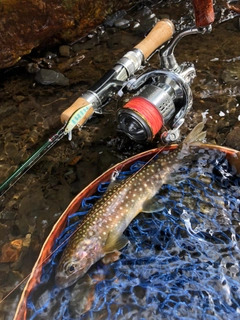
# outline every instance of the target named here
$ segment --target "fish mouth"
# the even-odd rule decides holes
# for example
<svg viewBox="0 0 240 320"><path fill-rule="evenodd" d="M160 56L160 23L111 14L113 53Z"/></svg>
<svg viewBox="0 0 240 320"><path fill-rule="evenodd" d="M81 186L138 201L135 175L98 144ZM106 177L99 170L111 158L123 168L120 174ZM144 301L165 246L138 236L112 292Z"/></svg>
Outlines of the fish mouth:
<svg viewBox="0 0 240 320"><path fill-rule="evenodd" d="M55 277L55 283L58 288L63 289L64 289L74 284L78 279L69 279L69 277L67 278L64 276L58 275L58 273Z"/></svg>

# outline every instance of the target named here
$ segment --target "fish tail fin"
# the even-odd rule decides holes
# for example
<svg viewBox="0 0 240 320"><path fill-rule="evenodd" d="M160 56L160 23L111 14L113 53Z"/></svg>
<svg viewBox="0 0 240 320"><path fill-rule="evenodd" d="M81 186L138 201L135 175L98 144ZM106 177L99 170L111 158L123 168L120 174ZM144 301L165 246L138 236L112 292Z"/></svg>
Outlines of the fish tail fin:
<svg viewBox="0 0 240 320"><path fill-rule="evenodd" d="M204 125L205 125L205 121L202 121L193 128L193 129L185 139L184 138L183 145L188 145L188 146L196 144L203 141L205 139L206 135L206 131L203 131Z"/></svg>

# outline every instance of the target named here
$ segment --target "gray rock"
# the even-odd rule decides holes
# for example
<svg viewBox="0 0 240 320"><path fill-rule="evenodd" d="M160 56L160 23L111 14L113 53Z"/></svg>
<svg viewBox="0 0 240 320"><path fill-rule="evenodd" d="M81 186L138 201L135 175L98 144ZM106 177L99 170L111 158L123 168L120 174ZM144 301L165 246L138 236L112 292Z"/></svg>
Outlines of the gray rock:
<svg viewBox="0 0 240 320"><path fill-rule="evenodd" d="M120 10L115 13L110 15L106 18L106 19L104 23L104 26L110 27L114 27L113 26L115 22L116 21L123 18L125 15L126 17L127 12L124 10Z"/></svg>
<svg viewBox="0 0 240 320"><path fill-rule="evenodd" d="M37 72L35 77L35 81L41 84L46 85L56 84L59 85L68 85L69 83L69 79L65 77L62 73L57 72L53 70L45 69L41 69L41 70Z"/></svg>
<svg viewBox="0 0 240 320"><path fill-rule="evenodd" d="M127 19L126 19L123 18L119 19L114 22L114 26L117 28L122 29L127 29L130 25L130 21Z"/></svg>

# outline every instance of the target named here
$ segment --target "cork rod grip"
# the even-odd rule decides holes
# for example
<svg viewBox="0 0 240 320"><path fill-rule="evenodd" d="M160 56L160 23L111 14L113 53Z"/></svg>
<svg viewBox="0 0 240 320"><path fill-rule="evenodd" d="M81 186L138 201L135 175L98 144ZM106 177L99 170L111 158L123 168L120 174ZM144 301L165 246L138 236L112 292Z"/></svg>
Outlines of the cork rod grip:
<svg viewBox="0 0 240 320"><path fill-rule="evenodd" d="M159 47L172 37L172 36L174 32L174 25L170 20L166 19L162 19L162 20L158 22L146 37L145 39L144 39L138 44L134 47L142 51L143 54L145 59L146 59Z"/></svg>
<svg viewBox="0 0 240 320"><path fill-rule="evenodd" d="M67 122L74 112L81 108L83 108L88 105L89 105L89 102L83 98L81 97L80 97L68 108L66 110L65 109L61 115L61 122L63 123ZM94 112L94 108L91 106L92 107L88 108L87 112L85 112L82 118L78 121L78 125L82 125L92 116Z"/></svg>

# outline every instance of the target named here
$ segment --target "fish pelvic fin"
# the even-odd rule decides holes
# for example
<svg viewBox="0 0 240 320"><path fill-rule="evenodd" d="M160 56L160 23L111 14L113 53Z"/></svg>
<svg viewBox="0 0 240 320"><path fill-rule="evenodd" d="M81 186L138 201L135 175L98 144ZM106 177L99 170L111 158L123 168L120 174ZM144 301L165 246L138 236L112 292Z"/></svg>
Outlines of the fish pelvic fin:
<svg viewBox="0 0 240 320"><path fill-rule="evenodd" d="M121 235L116 234L116 232L111 232L108 236L106 243L103 249L103 250L105 253L109 253L120 250L124 247L129 243L129 241L123 234Z"/></svg>

